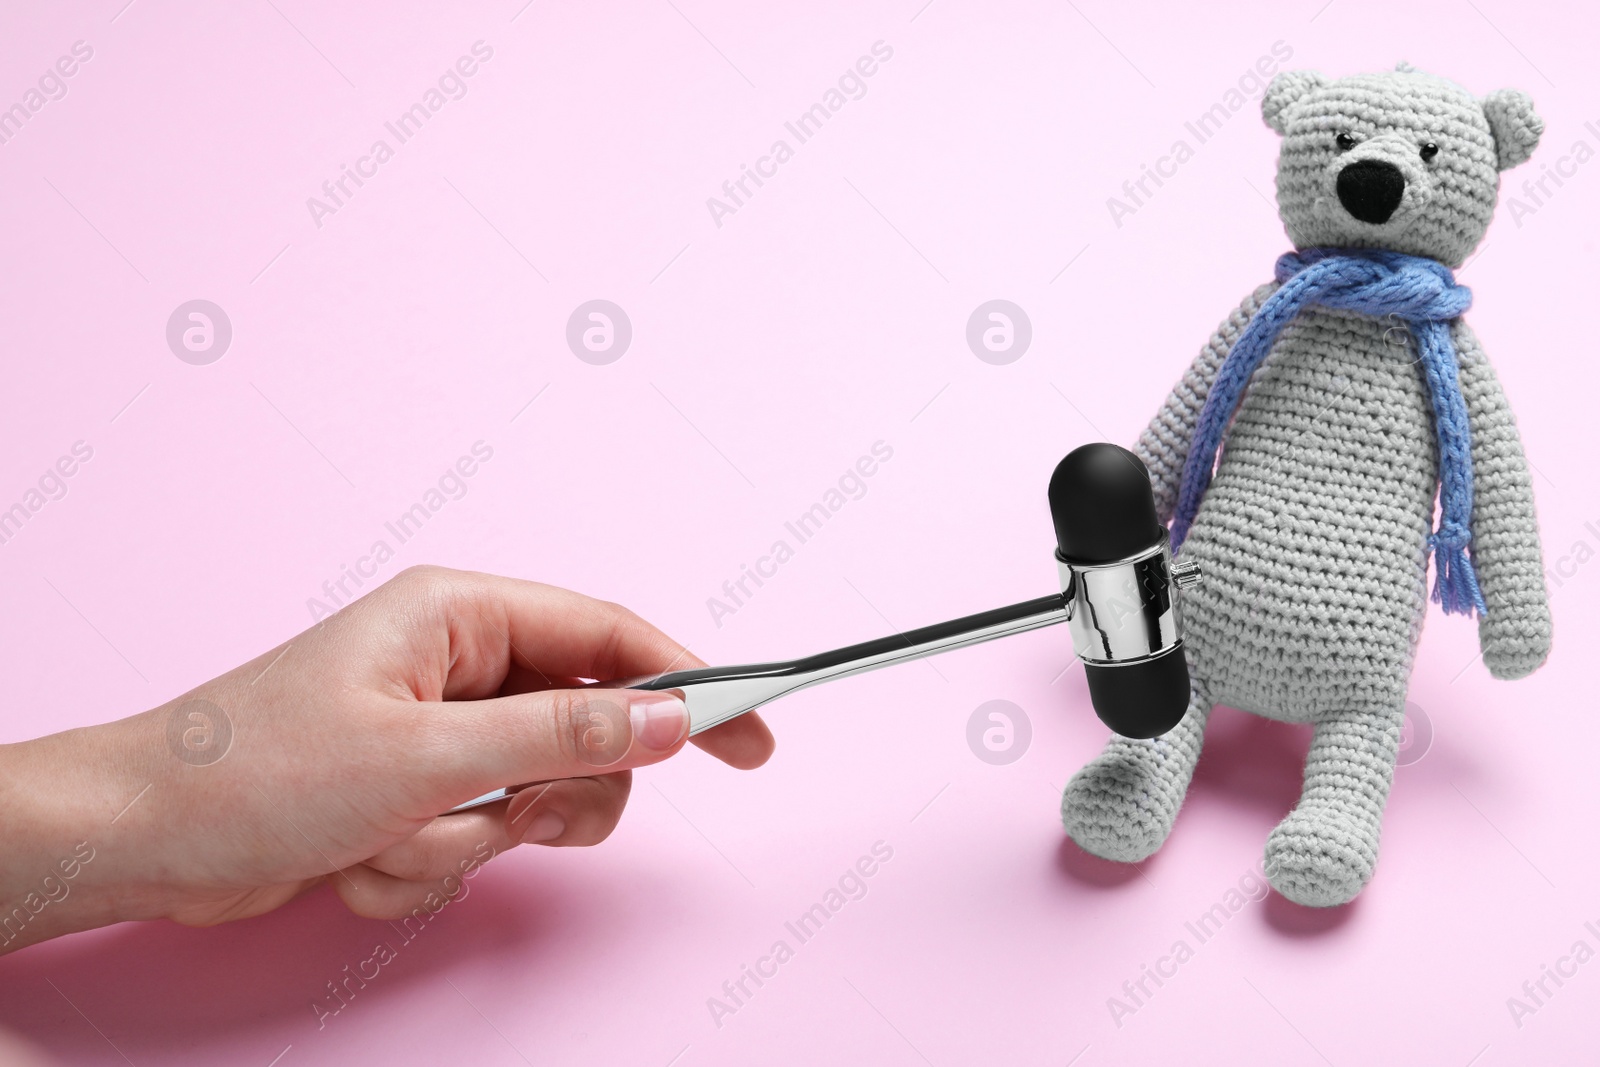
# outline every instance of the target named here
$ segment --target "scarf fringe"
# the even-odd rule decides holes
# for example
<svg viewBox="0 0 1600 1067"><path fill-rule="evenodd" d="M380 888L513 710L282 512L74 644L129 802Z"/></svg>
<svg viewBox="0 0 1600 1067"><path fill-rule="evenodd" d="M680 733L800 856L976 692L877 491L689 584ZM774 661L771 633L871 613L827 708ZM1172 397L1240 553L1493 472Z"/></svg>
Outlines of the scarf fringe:
<svg viewBox="0 0 1600 1067"><path fill-rule="evenodd" d="M1445 614L1471 615L1475 609L1480 616L1487 615L1488 611L1478 580L1469 549L1466 545L1448 546L1441 544L1440 537L1436 534L1429 538L1435 561L1436 577L1432 598L1434 602L1440 604Z"/></svg>

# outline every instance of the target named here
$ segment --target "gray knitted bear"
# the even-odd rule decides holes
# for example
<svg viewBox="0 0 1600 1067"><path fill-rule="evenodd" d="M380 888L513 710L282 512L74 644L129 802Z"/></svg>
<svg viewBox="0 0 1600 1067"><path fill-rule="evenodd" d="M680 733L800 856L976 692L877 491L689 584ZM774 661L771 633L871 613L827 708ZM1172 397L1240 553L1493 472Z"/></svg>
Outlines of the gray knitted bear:
<svg viewBox="0 0 1600 1067"><path fill-rule="evenodd" d="M1114 739L1064 790L1065 829L1085 850L1108 859L1137 863L1166 840L1190 781L1211 707L1219 702L1279 721L1314 724L1301 799L1266 840L1264 870L1281 895L1304 906L1333 906L1353 900L1375 871L1383 812L1395 765L1413 653L1428 607L1428 552L1434 550L1447 610L1477 611L1482 658L1493 677L1519 679L1545 662L1552 629L1528 468L1509 406L1476 338L1458 314L1471 298L1450 276L1482 239L1496 203L1499 171L1527 160L1543 129L1526 94L1503 89L1479 101L1452 83L1402 65L1394 72L1329 80L1310 72L1283 72L1272 81L1261 104L1266 124L1283 136L1277 179L1279 212L1296 253L1279 262L1278 280L1249 295L1201 351L1138 442L1163 522L1173 519L1182 558L1199 561L1205 580L1184 599L1183 615L1194 692L1186 716L1174 730L1153 740ZM1258 362L1242 369L1228 363L1235 346L1259 348ZM1212 474L1216 440L1194 457L1206 428L1226 445ZM1219 382L1242 375L1249 381L1235 404ZM1430 537L1437 492L1443 517ZM1201 501L1185 521L1184 496ZM1214 388L1227 403L1206 405Z"/></svg>

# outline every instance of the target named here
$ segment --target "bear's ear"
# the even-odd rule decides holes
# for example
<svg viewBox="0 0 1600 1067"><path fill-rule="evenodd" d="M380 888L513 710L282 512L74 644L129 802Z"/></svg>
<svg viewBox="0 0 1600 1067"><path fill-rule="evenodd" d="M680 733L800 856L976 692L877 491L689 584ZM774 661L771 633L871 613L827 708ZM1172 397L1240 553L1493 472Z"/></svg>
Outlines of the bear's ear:
<svg viewBox="0 0 1600 1067"><path fill-rule="evenodd" d="M1270 83L1262 100L1262 115L1266 124L1281 135L1286 132L1288 110L1312 91L1327 83L1323 76L1313 71L1285 71L1277 74Z"/></svg>
<svg viewBox="0 0 1600 1067"><path fill-rule="evenodd" d="M1496 145L1498 169L1503 170L1513 167L1527 160L1538 144L1544 128L1543 120L1535 113L1531 98L1523 92L1512 89L1502 89L1493 92L1484 98L1482 105Z"/></svg>

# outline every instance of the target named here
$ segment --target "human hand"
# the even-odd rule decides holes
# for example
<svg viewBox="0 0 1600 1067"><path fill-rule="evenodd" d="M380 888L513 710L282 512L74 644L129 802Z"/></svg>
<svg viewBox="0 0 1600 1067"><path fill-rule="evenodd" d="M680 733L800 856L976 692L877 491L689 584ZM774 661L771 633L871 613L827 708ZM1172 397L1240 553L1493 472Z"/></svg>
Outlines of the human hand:
<svg viewBox="0 0 1600 1067"><path fill-rule="evenodd" d="M704 664L626 609L551 586L440 568L413 568L282 646L156 709L119 721L0 748L0 802L7 841L0 870L0 952L73 930L133 919L169 918L189 925L208 925L268 912L325 880L359 916L397 919L444 892L492 856L523 842L562 846L597 844L614 829L630 791L631 769L664 760L683 747L689 723L682 703L666 693L572 688L578 679L629 677ZM693 738L696 745L736 768L759 767L773 752L773 737L758 716L748 713ZM537 783L506 801L451 815L438 814L500 786ZM12 922L13 905L29 902Z"/></svg>

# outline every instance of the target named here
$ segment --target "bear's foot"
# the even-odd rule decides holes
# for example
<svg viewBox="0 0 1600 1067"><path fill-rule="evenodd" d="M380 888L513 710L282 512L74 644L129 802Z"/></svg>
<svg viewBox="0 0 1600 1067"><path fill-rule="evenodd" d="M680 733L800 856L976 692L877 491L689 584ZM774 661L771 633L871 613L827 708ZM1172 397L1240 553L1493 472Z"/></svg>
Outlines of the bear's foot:
<svg viewBox="0 0 1600 1067"><path fill-rule="evenodd" d="M1333 907L1350 902L1372 878L1377 862L1383 810L1392 781L1403 715L1403 693L1384 706L1328 714L1316 725L1308 755L1300 804L1271 832L1265 850L1265 871L1272 886L1288 900L1309 907Z"/></svg>
<svg viewBox="0 0 1600 1067"><path fill-rule="evenodd" d="M1308 907L1331 907L1350 903L1369 882L1375 870L1378 847L1378 826L1370 818L1341 811L1335 807L1303 806L1286 817L1269 836L1265 849L1265 872L1272 887L1291 902Z"/></svg>
<svg viewBox="0 0 1600 1067"><path fill-rule="evenodd" d="M1170 733L1151 740L1112 739L1103 753L1075 774L1064 790L1061 809L1065 830L1085 851L1108 860L1134 863L1150 857L1166 840L1182 802L1199 755L1209 704L1195 697L1184 719Z"/></svg>

